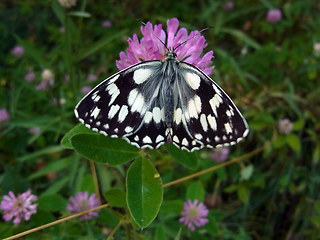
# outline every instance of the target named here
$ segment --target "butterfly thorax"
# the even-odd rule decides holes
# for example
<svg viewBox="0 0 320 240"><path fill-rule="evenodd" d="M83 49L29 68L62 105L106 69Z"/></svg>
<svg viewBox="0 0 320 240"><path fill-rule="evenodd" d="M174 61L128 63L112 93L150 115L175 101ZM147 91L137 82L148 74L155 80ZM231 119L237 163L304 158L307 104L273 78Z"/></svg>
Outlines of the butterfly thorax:
<svg viewBox="0 0 320 240"><path fill-rule="evenodd" d="M169 50L166 55L166 57L165 61L170 59L173 60L177 60L177 55L173 50Z"/></svg>

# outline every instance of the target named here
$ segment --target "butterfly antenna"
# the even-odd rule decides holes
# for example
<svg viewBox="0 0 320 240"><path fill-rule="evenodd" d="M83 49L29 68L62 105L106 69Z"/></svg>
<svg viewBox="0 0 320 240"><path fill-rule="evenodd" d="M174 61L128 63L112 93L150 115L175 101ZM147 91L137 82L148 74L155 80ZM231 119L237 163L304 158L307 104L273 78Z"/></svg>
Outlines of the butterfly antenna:
<svg viewBox="0 0 320 240"><path fill-rule="evenodd" d="M154 32L147 24L140 20L141 23L150 30L151 33L161 42L168 51L170 51L166 45Z"/></svg>
<svg viewBox="0 0 320 240"><path fill-rule="evenodd" d="M172 50L174 51L181 46L194 38L199 35L204 31L211 29L209 28L214 28L212 27L209 27L205 28L201 30L191 38L186 40L185 41L181 43Z"/></svg>

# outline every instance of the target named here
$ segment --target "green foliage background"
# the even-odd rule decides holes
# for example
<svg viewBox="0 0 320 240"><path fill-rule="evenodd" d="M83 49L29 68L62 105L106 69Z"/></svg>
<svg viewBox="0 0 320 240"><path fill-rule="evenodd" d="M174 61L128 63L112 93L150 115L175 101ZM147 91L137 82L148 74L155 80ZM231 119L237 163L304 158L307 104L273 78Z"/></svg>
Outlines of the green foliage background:
<svg viewBox="0 0 320 240"><path fill-rule="evenodd" d="M223 10L224 1L205 0L195 1L92 1L78 0L77 5L69 9L62 8L57 1L1 1L0 6L0 107L9 110L10 122L0 124L0 199L10 191L20 193L29 189L39 197L37 214L32 216L31 220L16 227L10 222L0 221L0 239L55 220L70 214L65 209L69 197L80 191L98 192L94 180L97 175L102 200L110 202L111 206L100 211L99 218L84 222L74 219L26 236L25 239L106 239L117 224L121 225L115 233L115 239L284 239L318 239L320 228L319 158L320 150L319 131L320 95L320 52L314 49L314 44L320 42L319 17L320 5L318 1L307 0L267 1L236 1L233 11ZM166 20L177 16L181 26L191 30L214 27L204 33L208 44L206 49L215 51L213 79L230 95L245 116L250 126L250 133L247 139L231 149L229 159L239 157L263 147L263 150L235 163L192 179L164 188L162 205L156 219L144 230L140 229L130 216L127 204L130 200L125 201L126 178L131 158L137 158L134 162L160 174L163 184L217 165L209 156L209 149L189 154L166 145L157 150L140 151L119 140L113 140L76 129L80 134L72 137L69 132L77 123L73 113L73 108L83 95L81 87L96 84L117 71L115 64L120 52L127 48L127 37L139 32L140 23L137 19L166 25ZM193 233L178 222L183 204L187 199L198 199L205 202L210 210L208 224ZM80 151L89 134L91 138L103 138L97 143L108 146L101 154L106 160L89 155L90 150ZM47 91L39 91L34 88L41 80L41 71L49 68L54 74L55 84ZM287 135L280 134L277 127L279 119L289 118L294 124L293 131ZM266 22L268 9L281 8L283 15L282 20L274 24ZM14 57L10 51L16 45L22 45L27 53L21 58ZM35 81L31 83L24 81L24 75L32 68L36 75ZM119 146L120 151L132 147L132 155L115 153L113 146ZM88 74L98 74L98 82L92 83L86 79ZM103 28L100 23L104 20L111 20L111 28ZM29 128L40 127L40 132L34 135L29 133ZM92 170L92 165L96 167L96 176ZM156 188L160 182L154 182Z"/></svg>

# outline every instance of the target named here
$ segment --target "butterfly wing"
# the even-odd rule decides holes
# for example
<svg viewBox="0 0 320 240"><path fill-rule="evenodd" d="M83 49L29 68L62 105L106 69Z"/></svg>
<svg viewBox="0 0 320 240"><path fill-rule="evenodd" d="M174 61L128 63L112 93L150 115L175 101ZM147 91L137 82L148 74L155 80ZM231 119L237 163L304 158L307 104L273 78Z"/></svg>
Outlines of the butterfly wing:
<svg viewBox="0 0 320 240"><path fill-rule="evenodd" d="M75 108L74 112L79 121L91 130L102 133L106 136L124 138L130 143L140 148L157 148L165 142L165 126L163 122L164 115L159 98L159 90L161 86L161 79L155 82L155 76L159 77L159 70L162 63L158 60L139 63L119 72L103 81L82 99Z"/></svg>
<svg viewBox="0 0 320 240"><path fill-rule="evenodd" d="M237 108L227 94L210 78L200 70L192 65L185 63L179 63L176 70L179 75L174 86L174 92L176 92L178 101L174 113L172 139L174 144L178 147L186 150L191 151L205 147L220 147L233 145L242 140L249 132L247 123Z"/></svg>

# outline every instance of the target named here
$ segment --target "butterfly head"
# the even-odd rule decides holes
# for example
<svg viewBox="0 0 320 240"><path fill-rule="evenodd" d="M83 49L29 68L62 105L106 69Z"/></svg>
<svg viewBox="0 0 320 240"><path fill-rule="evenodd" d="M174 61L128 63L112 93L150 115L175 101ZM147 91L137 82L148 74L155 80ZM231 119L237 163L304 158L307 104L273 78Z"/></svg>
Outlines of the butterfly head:
<svg viewBox="0 0 320 240"><path fill-rule="evenodd" d="M175 60L177 57L177 55L174 51L174 49L169 49L167 53L166 54L166 60L170 60L168 59Z"/></svg>

